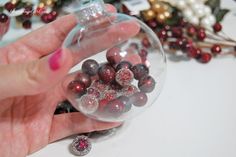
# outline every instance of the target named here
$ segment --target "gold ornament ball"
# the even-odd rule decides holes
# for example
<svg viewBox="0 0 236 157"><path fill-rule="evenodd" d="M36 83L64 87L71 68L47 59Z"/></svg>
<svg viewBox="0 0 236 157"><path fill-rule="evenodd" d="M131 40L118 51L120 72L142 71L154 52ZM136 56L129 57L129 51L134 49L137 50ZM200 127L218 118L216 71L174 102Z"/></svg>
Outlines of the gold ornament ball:
<svg viewBox="0 0 236 157"><path fill-rule="evenodd" d="M159 23L163 23L166 19L165 15L163 14L158 14L156 18L156 19Z"/></svg>
<svg viewBox="0 0 236 157"><path fill-rule="evenodd" d="M171 17L171 13L167 11L166 11L163 13L166 18L170 18Z"/></svg>
<svg viewBox="0 0 236 157"><path fill-rule="evenodd" d="M156 4L152 5L152 10L156 12L157 13L162 13L168 10L169 8L166 4L160 3L154 3Z"/></svg>
<svg viewBox="0 0 236 157"><path fill-rule="evenodd" d="M152 10L145 10L147 11L143 11L142 14L145 21L148 21L155 18L156 15L154 11Z"/></svg>

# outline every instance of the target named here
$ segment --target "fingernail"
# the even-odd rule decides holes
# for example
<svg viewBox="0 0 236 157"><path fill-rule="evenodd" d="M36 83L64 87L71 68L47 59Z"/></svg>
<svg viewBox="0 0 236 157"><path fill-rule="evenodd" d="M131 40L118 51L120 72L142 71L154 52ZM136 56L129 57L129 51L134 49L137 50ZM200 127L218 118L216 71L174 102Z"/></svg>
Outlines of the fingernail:
<svg viewBox="0 0 236 157"><path fill-rule="evenodd" d="M61 64L60 65L60 60L62 56L62 49L61 48L57 50L56 50L49 59L49 65L51 70L55 71L59 69Z"/></svg>

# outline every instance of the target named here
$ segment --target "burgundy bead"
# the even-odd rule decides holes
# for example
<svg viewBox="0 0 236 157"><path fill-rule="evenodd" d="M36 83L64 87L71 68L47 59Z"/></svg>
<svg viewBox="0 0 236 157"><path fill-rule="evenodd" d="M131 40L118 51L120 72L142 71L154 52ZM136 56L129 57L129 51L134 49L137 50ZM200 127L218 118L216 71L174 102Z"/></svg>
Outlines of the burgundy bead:
<svg viewBox="0 0 236 157"><path fill-rule="evenodd" d="M114 47L110 49L109 49L106 54L107 61L112 64L116 64L120 62L121 61L123 57L121 55L121 49L118 47Z"/></svg>
<svg viewBox="0 0 236 157"><path fill-rule="evenodd" d="M216 32L216 33L221 31L222 29L222 25L219 23L215 23L213 26L214 32Z"/></svg>
<svg viewBox="0 0 236 157"><path fill-rule="evenodd" d="M131 110L132 106L132 105L129 98L125 96L121 96L117 98L124 104L124 112L127 112Z"/></svg>
<svg viewBox="0 0 236 157"><path fill-rule="evenodd" d="M130 62L126 61L123 61L119 63L116 68L116 71L119 71L121 69L131 69L132 68L132 64Z"/></svg>
<svg viewBox="0 0 236 157"><path fill-rule="evenodd" d="M197 38L201 41L202 41L206 38L206 34L205 31L198 31L197 36Z"/></svg>
<svg viewBox="0 0 236 157"><path fill-rule="evenodd" d="M91 85L92 81L89 75L85 73L81 72L78 72L75 78L75 80L79 81L83 83L84 83L85 87L87 88Z"/></svg>
<svg viewBox="0 0 236 157"><path fill-rule="evenodd" d="M116 90L117 91L122 89L123 87L115 81L110 84L111 89Z"/></svg>
<svg viewBox="0 0 236 157"><path fill-rule="evenodd" d="M6 23L7 22L9 18L6 14L2 13L0 15L0 23Z"/></svg>
<svg viewBox="0 0 236 157"><path fill-rule="evenodd" d="M90 95L95 96L93 97L100 98L101 96L101 94L99 90L95 88L91 87L87 89L87 94Z"/></svg>
<svg viewBox="0 0 236 157"><path fill-rule="evenodd" d="M142 41L142 45L147 48L149 48L151 45L149 39L146 37L144 37Z"/></svg>
<svg viewBox="0 0 236 157"><path fill-rule="evenodd" d="M92 76L96 75L98 71L99 65L95 60L91 59L87 60L82 64L82 71L87 74L91 76Z"/></svg>
<svg viewBox="0 0 236 157"><path fill-rule="evenodd" d="M46 13L43 13L41 17L41 20L45 23L49 23L50 21L49 20L49 16L48 15L50 14Z"/></svg>
<svg viewBox="0 0 236 157"><path fill-rule="evenodd" d="M14 10L15 9L15 5L11 2L7 2L4 6L4 8L10 12Z"/></svg>
<svg viewBox="0 0 236 157"><path fill-rule="evenodd" d="M31 29L32 23L30 20L27 20L22 23L23 28L27 29Z"/></svg>
<svg viewBox="0 0 236 157"><path fill-rule="evenodd" d="M129 69L123 68L124 69L120 69L116 74L115 78L117 83L118 83L122 86L125 86L131 84L134 78L134 76L133 72Z"/></svg>
<svg viewBox="0 0 236 157"><path fill-rule="evenodd" d="M178 25L182 27L184 27L189 23L187 22L182 18L178 21Z"/></svg>
<svg viewBox="0 0 236 157"><path fill-rule="evenodd" d="M207 63L211 60L212 56L210 53L204 53L206 52L202 53L201 54L199 60L199 61L203 63Z"/></svg>
<svg viewBox="0 0 236 157"><path fill-rule="evenodd" d="M199 58L201 53L202 53L202 50L199 48L191 47L193 48L188 49L187 55L189 56L187 57L198 59Z"/></svg>
<svg viewBox="0 0 236 157"><path fill-rule="evenodd" d="M146 65L142 64L138 64L134 66L133 65L132 69L131 69L134 75L134 77L136 80L140 80L141 78L149 74L149 69Z"/></svg>
<svg viewBox="0 0 236 157"><path fill-rule="evenodd" d="M120 116L125 110L125 106L121 100L117 99L114 100L109 102L107 106L107 109L110 114L114 116Z"/></svg>
<svg viewBox="0 0 236 157"><path fill-rule="evenodd" d="M84 94L85 92L85 86L82 82L78 81L74 81L70 82L70 84L68 85L68 89L74 93L79 95L80 96Z"/></svg>
<svg viewBox="0 0 236 157"><path fill-rule="evenodd" d="M51 11L50 13L54 18L55 20L57 18L58 14L56 11Z"/></svg>
<svg viewBox="0 0 236 157"><path fill-rule="evenodd" d="M154 79L150 76L147 76L143 77L140 81L139 79L138 86L139 88L142 92L149 93L153 91L155 87L155 83L156 84Z"/></svg>
<svg viewBox="0 0 236 157"><path fill-rule="evenodd" d="M146 22L148 23L147 24L150 28L155 29L158 25L156 20L150 20Z"/></svg>
<svg viewBox="0 0 236 157"><path fill-rule="evenodd" d="M114 68L107 64L105 64L101 66L98 70L98 74L100 79L105 83L109 83L115 80L115 76L116 72L115 72Z"/></svg>
<svg viewBox="0 0 236 157"><path fill-rule="evenodd" d="M183 35L183 31L181 27L174 27L171 29L172 35L173 37L177 38L181 38Z"/></svg>
<svg viewBox="0 0 236 157"><path fill-rule="evenodd" d="M164 41L168 38L168 34L166 30L165 29L161 29L157 34L160 39Z"/></svg>
<svg viewBox="0 0 236 157"><path fill-rule="evenodd" d="M33 11L31 6L26 6L28 7L25 7L23 14L22 14L24 18L28 19L32 17L33 15Z"/></svg>
<svg viewBox="0 0 236 157"><path fill-rule="evenodd" d="M222 50L220 45L215 44L215 45L212 46L211 51L213 54L220 54Z"/></svg>
<svg viewBox="0 0 236 157"><path fill-rule="evenodd" d="M146 94L143 92L139 92L135 93L133 96L132 94L131 101L134 106L140 107L144 106L147 102L148 98Z"/></svg>
<svg viewBox="0 0 236 157"><path fill-rule="evenodd" d="M193 36L197 33L197 29L192 25L187 28L187 32L189 36Z"/></svg>

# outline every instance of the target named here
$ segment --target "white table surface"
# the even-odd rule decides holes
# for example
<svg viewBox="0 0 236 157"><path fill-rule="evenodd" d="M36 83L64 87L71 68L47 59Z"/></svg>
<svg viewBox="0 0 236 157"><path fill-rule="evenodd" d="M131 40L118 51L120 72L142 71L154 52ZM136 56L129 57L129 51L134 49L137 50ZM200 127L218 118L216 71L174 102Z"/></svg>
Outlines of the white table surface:
<svg viewBox="0 0 236 157"><path fill-rule="evenodd" d="M165 157L236 157L236 58L231 56L219 59L214 59L208 64L200 64L195 61L178 62L168 61L168 67L167 78L164 89L156 103L148 111L134 119L116 136L107 140L93 144L93 149L86 157ZM30 157L73 157L67 149L73 138L68 138L49 145L45 148ZM231 13L224 22L224 27L227 33L236 37L236 18ZM230 0L224 0L222 4L236 10L236 3Z"/></svg>

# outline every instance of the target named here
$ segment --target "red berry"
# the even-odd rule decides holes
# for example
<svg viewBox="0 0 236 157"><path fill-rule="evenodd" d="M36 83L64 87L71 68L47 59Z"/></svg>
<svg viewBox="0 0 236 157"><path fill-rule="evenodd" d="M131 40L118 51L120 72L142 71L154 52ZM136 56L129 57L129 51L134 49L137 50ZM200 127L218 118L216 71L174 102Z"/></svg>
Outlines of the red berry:
<svg viewBox="0 0 236 157"><path fill-rule="evenodd" d="M210 53L201 53L199 60L199 61L203 63L207 63L211 60L212 56Z"/></svg>
<svg viewBox="0 0 236 157"><path fill-rule="evenodd" d="M215 44L215 45L212 46L211 51L213 54L217 54L221 53L222 50L220 45Z"/></svg>
<svg viewBox="0 0 236 157"><path fill-rule="evenodd" d="M33 15L33 11L31 6L26 6L28 7L25 7L23 14L22 14L24 18L28 19L32 17Z"/></svg>
<svg viewBox="0 0 236 157"><path fill-rule="evenodd" d="M201 41L202 41L206 38L206 34L205 31L198 31L197 36L197 38Z"/></svg>
<svg viewBox="0 0 236 157"><path fill-rule="evenodd" d="M10 12L14 10L15 9L15 5L11 2L7 2L4 6L4 8Z"/></svg>
<svg viewBox="0 0 236 157"><path fill-rule="evenodd" d="M173 37L178 38L182 37L183 35L183 31L181 27L174 27L171 29L172 35Z"/></svg>
<svg viewBox="0 0 236 157"><path fill-rule="evenodd" d="M92 76L96 75L99 67L99 65L95 60L89 59L90 60L86 60L82 65L82 71L87 74L91 76Z"/></svg>
<svg viewBox="0 0 236 157"><path fill-rule="evenodd" d="M74 93L79 95L80 96L84 94L85 92L85 85L81 82L77 81L73 81L68 85L68 89Z"/></svg>
<svg viewBox="0 0 236 157"><path fill-rule="evenodd" d="M139 80L143 77L149 74L149 69L146 65L142 64L138 64L132 67L132 71L134 75L134 78L137 80Z"/></svg>
<svg viewBox="0 0 236 157"><path fill-rule="evenodd" d="M31 29L32 23L30 20L27 20L22 23L23 28L27 29Z"/></svg>
<svg viewBox="0 0 236 157"><path fill-rule="evenodd" d="M0 15L0 23L6 23L7 22L9 18L6 14L2 13Z"/></svg>
<svg viewBox="0 0 236 157"><path fill-rule="evenodd" d="M187 55L189 56L187 57L198 59L196 58L200 58L199 57L202 52L203 51L199 48L191 47L193 48L188 49Z"/></svg>
<svg viewBox="0 0 236 157"><path fill-rule="evenodd" d="M99 77L103 82L107 84L108 83L110 83L115 80L115 76L116 72L115 72L114 68L107 64L104 64L106 65L102 65L98 70L98 73Z"/></svg>
<svg viewBox="0 0 236 157"><path fill-rule="evenodd" d="M155 88L155 84L156 84L154 79L150 76L147 76L143 77L140 81L139 79L138 85L139 89L143 92L147 93L151 93L154 89Z"/></svg>
<svg viewBox="0 0 236 157"><path fill-rule="evenodd" d="M118 83L122 86L125 86L131 84L132 80L133 82L134 76L134 75L130 69L122 68L124 69L120 69L116 74L115 78L117 83Z"/></svg>
<svg viewBox="0 0 236 157"><path fill-rule="evenodd" d="M192 25L187 28L187 32L189 36L194 36L197 32L196 28Z"/></svg>
<svg viewBox="0 0 236 157"><path fill-rule="evenodd" d="M131 101L132 102L134 106L140 107L144 106L147 102L148 98L146 94L143 92L139 92L135 93L133 96L132 94Z"/></svg>
<svg viewBox="0 0 236 157"><path fill-rule="evenodd" d="M143 37L142 44L143 46L147 48L149 48L151 45L149 40L146 36L144 39Z"/></svg>
<svg viewBox="0 0 236 157"><path fill-rule="evenodd" d="M84 83L85 87L88 88L90 86L92 81L89 75L81 72L77 73L77 74L75 78L75 80L79 81L83 83Z"/></svg>
<svg viewBox="0 0 236 157"><path fill-rule="evenodd" d="M118 47L114 47L110 49L109 49L106 54L107 61L112 64L116 64L120 62L121 61L123 57L121 55L121 49Z"/></svg>
<svg viewBox="0 0 236 157"><path fill-rule="evenodd" d="M222 29L222 25L219 23L215 23L213 27L215 33L216 32L220 32Z"/></svg>
<svg viewBox="0 0 236 157"><path fill-rule="evenodd" d="M150 28L155 29L157 26L158 25L156 20L151 20L147 21L147 24Z"/></svg>
<svg viewBox="0 0 236 157"><path fill-rule="evenodd" d="M160 39L164 41L168 38L168 34L166 30L165 29L161 29L163 30L160 30L157 34Z"/></svg>

